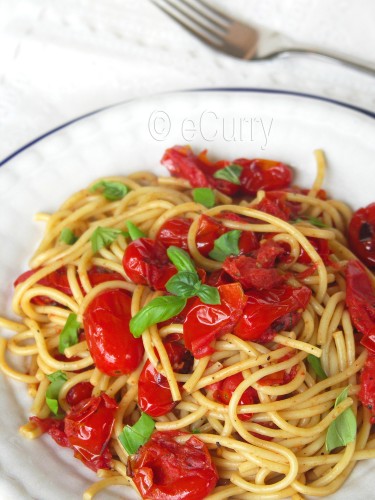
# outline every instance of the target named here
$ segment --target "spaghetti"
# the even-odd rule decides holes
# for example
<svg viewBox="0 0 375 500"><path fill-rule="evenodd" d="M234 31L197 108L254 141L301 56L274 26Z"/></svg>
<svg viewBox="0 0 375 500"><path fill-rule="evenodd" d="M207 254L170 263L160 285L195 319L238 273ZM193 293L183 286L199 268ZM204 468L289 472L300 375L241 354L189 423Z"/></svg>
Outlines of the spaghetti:
<svg viewBox="0 0 375 500"><path fill-rule="evenodd" d="M176 471L155 472L148 487L139 475L147 461L147 450L162 450L165 443L178 454L192 453L203 473L192 480L198 490L172 498L249 499L275 499L330 495L344 483L357 461L375 457L375 440L371 431L371 411L359 400L360 374L366 362L367 350L358 342L346 301L346 269L348 260L354 259L346 240L351 211L344 203L326 198L322 185L325 169L323 153L317 152L318 175L310 190L275 185L271 191L267 186L241 196L228 192L239 180L212 175L218 184L201 184L205 194L214 194L215 204L208 209L196 189L197 171L180 177L159 177L142 171L125 177L105 177L70 197L54 215L38 214L37 219L46 223L45 235L29 264L31 269L17 280L12 309L21 317L19 322L0 317L0 327L15 333L10 339L0 338L0 368L8 376L25 383L33 400L31 420L19 430L29 440L47 432L61 445L73 448L77 457L97 472L100 479L83 493L86 500L111 485L132 486L146 498L168 498L162 476ZM139 338L128 341L128 358L120 351L120 365L113 366L94 345L100 306L120 295L129 318L140 318L140 313L157 299L173 297L185 307L165 319L146 323ZM120 437L125 427L133 430L144 414L151 415L155 426L150 439L132 454ZM86 452L71 429L79 422L94 426L86 417L94 411L103 416L103 437L95 436ZM354 435L344 444L328 445L329 428L350 410L356 421ZM201 295L166 292L166 283L173 278L187 287L183 273L195 276L193 286ZM167 247L180 248L197 270L177 269L175 260L165 258ZM134 269L135 254L129 254L145 239L164 247L163 257L158 256L159 247L153 246L151 256L141 252ZM7 351L28 361L26 373L16 370L5 360ZM76 338L61 348L62 331L75 321ZM209 163L202 154L195 164L206 174ZM180 474L188 491L192 481L181 467ZM215 165L215 169L228 172L233 164ZM206 293L215 293L216 299L202 300ZM101 339L110 351L113 340ZM189 157L187 150L169 150ZM240 160L235 166L247 169Z"/></svg>

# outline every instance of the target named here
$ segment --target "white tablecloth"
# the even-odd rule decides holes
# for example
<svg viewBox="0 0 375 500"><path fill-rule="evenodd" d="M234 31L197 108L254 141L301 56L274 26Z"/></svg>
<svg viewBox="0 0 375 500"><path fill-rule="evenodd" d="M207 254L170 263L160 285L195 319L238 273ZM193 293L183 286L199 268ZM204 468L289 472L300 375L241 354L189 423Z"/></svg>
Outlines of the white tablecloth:
<svg viewBox="0 0 375 500"><path fill-rule="evenodd" d="M0 159L40 134L74 117L114 102L134 97L170 89L215 86L245 86L289 89L329 96L375 110L375 78L359 72L347 69L337 64L299 56L260 63L235 60L212 51L179 27L147 0L0 0ZM212 2L241 19L250 21L281 31L299 42L342 51L349 55L373 61L375 57L375 3L371 0L331 0L327 2L320 0L218 0Z"/></svg>

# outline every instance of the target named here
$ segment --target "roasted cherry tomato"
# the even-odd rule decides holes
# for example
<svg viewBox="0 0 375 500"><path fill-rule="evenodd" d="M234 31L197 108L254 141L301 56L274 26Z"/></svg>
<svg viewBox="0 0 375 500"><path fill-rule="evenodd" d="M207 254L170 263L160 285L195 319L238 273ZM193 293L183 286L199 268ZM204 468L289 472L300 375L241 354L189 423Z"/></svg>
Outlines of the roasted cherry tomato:
<svg viewBox="0 0 375 500"><path fill-rule="evenodd" d="M292 171L290 167L283 163L275 161L262 159L254 159L250 160L246 159L239 159L234 161L234 163L243 167L240 177L241 187L242 192L254 196L258 190L263 190L267 191L274 190L280 190L289 187L292 181Z"/></svg>
<svg viewBox="0 0 375 500"><path fill-rule="evenodd" d="M68 280L66 267L61 267L43 278L37 282L38 284L58 290L69 296L72 296L72 292ZM100 266L94 266L88 270L88 277L91 285L94 286L101 283L114 280L124 280L123 276L114 271L110 271ZM41 268L38 268L27 271L22 274L14 281L14 287L23 282ZM43 296L37 296L32 299L33 303L40 305L48 305L54 303L49 297Z"/></svg>
<svg viewBox="0 0 375 500"><path fill-rule="evenodd" d="M288 221L292 218L297 218L300 208L300 204L291 202L287 200L285 191L267 191L263 199L257 204L253 207L258 210L264 212L279 218L283 220Z"/></svg>
<svg viewBox="0 0 375 500"><path fill-rule="evenodd" d="M177 271L175 267L169 260L165 247L158 242L149 238L139 238L129 244L125 251L123 259L123 267L128 277L136 284L147 285L157 290L165 290L165 284Z"/></svg>
<svg viewBox="0 0 375 500"><path fill-rule="evenodd" d="M270 290L250 291L246 293L247 298L247 302L242 315L236 326L234 331L237 336L243 339L260 342L267 342L271 341L277 332L283 330L290 330L299 320L303 311L305 310L309 302L311 295L311 290L304 286L298 288L294 288L288 285Z"/></svg>
<svg viewBox="0 0 375 500"><path fill-rule="evenodd" d="M86 399L90 398L92 394L93 386L90 382L86 381L78 383L69 390L66 396L66 402L71 406L75 405Z"/></svg>
<svg viewBox="0 0 375 500"><path fill-rule="evenodd" d="M246 300L241 286L238 282L226 285L222 285L218 287L221 303L217 305L204 304L198 298L194 301L192 306L186 317L183 327L185 346L193 353L194 357L198 359L214 352L212 342L223 334L231 331L238 320L241 316Z"/></svg>
<svg viewBox="0 0 375 500"><path fill-rule="evenodd" d="M201 215L196 236L196 244L199 251L202 255L207 256L211 252L214 247L214 243L217 238L231 230L225 226L219 221L211 217L205 215ZM246 254L258 248L259 243L254 233L250 231L242 231L239 239L238 246L241 254ZM241 220L241 218L232 218L223 213L223 218L227 218L233 220Z"/></svg>
<svg viewBox="0 0 375 500"><path fill-rule="evenodd" d="M181 217L173 217L175 218L168 219L161 227L158 232L156 237L156 241L159 242L166 248L170 246L176 246L183 249L188 250L188 244L187 239L192 220L187 218Z"/></svg>
<svg viewBox="0 0 375 500"><path fill-rule="evenodd" d="M215 172L231 164L229 161L210 162L207 157L207 151L201 152L198 156L194 154L189 146L176 146L166 150L161 161L162 164L166 166L172 176L179 177L188 180L192 187L209 187L214 188L229 196L235 195L238 191L240 186L228 181L214 177Z"/></svg>
<svg viewBox="0 0 375 500"><path fill-rule="evenodd" d="M375 202L366 207L359 209L354 213L349 226L349 244L354 253L367 265L372 268L375 268Z"/></svg>
<svg viewBox="0 0 375 500"><path fill-rule="evenodd" d="M96 365L100 371L108 375L113 376L132 372L137 368L142 359L144 351L142 340L139 338L134 338L129 329L129 322L131 318L131 298L126 291L119 289L109 289L97 295L88 305L84 313L83 318L84 329L90 352Z"/></svg>
<svg viewBox="0 0 375 500"><path fill-rule="evenodd" d="M236 281L237 281L242 285L245 290L255 289L256 290L269 290L281 285L284 281L284 277L280 274L278 270L274 268L270 269L266 269L259 266L256 259L248 256L241 255L236 257L227 257L223 264L223 270Z"/></svg>
<svg viewBox="0 0 375 500"><path fill-rule="evenodd" d="M214 399L218 402L228 405L231 399L232 395L235 390L244 379L242 373L237 373L219 382L213 393ZM254 388L250 387L244 391L239 402L239 405L250 405L255 403L259 401L257 392ZM239 419L243 421L247 421L251 419L252 414L240 414Z"/></svg>
<svg viewBox="0 0 375 500"><path fill-rule="evenodd" d="M323 260L324 264L329 265L331 264L329 257L331 253L328 242L329 241L325 239L309 237L308 239L314 248ZM301 245L300 254L298 261L299 263L306 264L311 264L312 261L305 251Z"/></svg>
<svg viewBox="0 0 375 500"><path fill-rule="evenodd" d="M105 394L98 396L83 400L71 408L64 419L55 419L51 418L41 419L37 417L31 417L30 421L37 425L44 432L48 432L51 436L60 446L73 448L74 452L74 456L79 459L88 467L96 472L98 469L109 469L111 464L112 457L108 447L108 443L110 439L114 423L115 412L118 407L116 401Z"/></svg>
<svg viewBox="0 0 375 500"><path fill-rule="evenodd" d="M218 480L218 473L205 444L193 435L183 444L177 443L174 438L186 434L178 431L158 431L153 433L149 441L141 447L135 456L130 459L133 480L142 497L151 500L201 500L207 497L215 487Z"/></svg>
<svg viewBox="0 0 375 500"><path fill-rule="evenodd" d="M372 415L372 423L375 423L375 357L371 352L367 359L364 367L361 374L360 383L360 391L358 396L363 405L367 407L371 411Z"/></svg>
<svg viewBox="0 0 375 500"><path fill-rule="evenodd" d="M153 417L164 415L170 411L176 406L177 402L173 401L172 396L167 378L159 372L155 368L150 361L147 361L141 373L138 383L138 406L144 412ZM180 343L176 341L168 341L164 344L173 369L177 373L189 373L193 364L193 358L190 352Z"/></svg>
<svg viewBox="0 0 375 500"><path fill-rule="evenodd" d="M349 260L346 270L346 282L347 286L346 295L346 303L354 326L363 336L361 342L368 350L375 354L375 293L370 279L363 265L359 261L353 260Z"/></svg>
<svg viewBox="0 0 375 500"><path fill-rule="evenodd" d="M108 443L110 439L114 423L114 418L116 410L118 406L115 400L104 393L102 395L84 400L76 406L73 406L64 419L65 423L64 431L67 437L71 447L75 450L74 456L83 461L87 466L96 471L100 468L110 468L111 455L108 448Z"/></svg>
<svg viewBox="0 0 375 500"><path fill-rule="evenodd" d="M270 374L258 380L258 384L265 386L275 386L284 385L292 381L296 374L298 370L298 365L294 365L290 370L281 370ZM291 352L287 354L278 360L277 363L280 363L289 359L295 355L295 351L291 351Z"/></svg>

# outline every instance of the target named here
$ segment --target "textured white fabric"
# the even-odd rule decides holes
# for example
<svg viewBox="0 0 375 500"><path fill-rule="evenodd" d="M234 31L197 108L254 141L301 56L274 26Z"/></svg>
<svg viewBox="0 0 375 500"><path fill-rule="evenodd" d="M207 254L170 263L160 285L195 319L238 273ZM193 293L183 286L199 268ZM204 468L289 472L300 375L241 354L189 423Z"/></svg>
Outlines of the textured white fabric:
<svg viewBox="0 0 375 500"><path fill-rule="evenodd" d="M337 64L296 56L291 59L257 63L237 60L213 52L175 24L148 0L0 0L0 160L36 136L76 116L117 101L170 89L212 86L250 86L298 90L332 97L375 110L375 79L370 76L344 68ZM371 0L297 0L217 0L211 2L235 16L280 31L300 42L343 51L349 55L373 61L375 57L375 31L372 26L375 16L375 3Z"/></svg>

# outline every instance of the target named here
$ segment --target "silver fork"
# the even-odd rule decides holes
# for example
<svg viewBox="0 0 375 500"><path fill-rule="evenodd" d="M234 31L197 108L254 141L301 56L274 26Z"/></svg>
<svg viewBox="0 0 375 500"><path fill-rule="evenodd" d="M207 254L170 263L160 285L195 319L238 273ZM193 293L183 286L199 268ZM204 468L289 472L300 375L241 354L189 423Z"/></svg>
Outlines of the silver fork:
<svg viewBox="0 0 375 500"><path fill-rule="evenodd" d="M326 59L334 60L346 66L363 71L375 77L375 67L364 61L354 60L343 54L324 51L317 48L296 46L291 39L278 32L262 28L256 28L243 23L218 10L203 0L150 0L184 28L214 49L236 58L256 61L269 60L281 56L289 56L295 54L305 54Z"/></svg>

